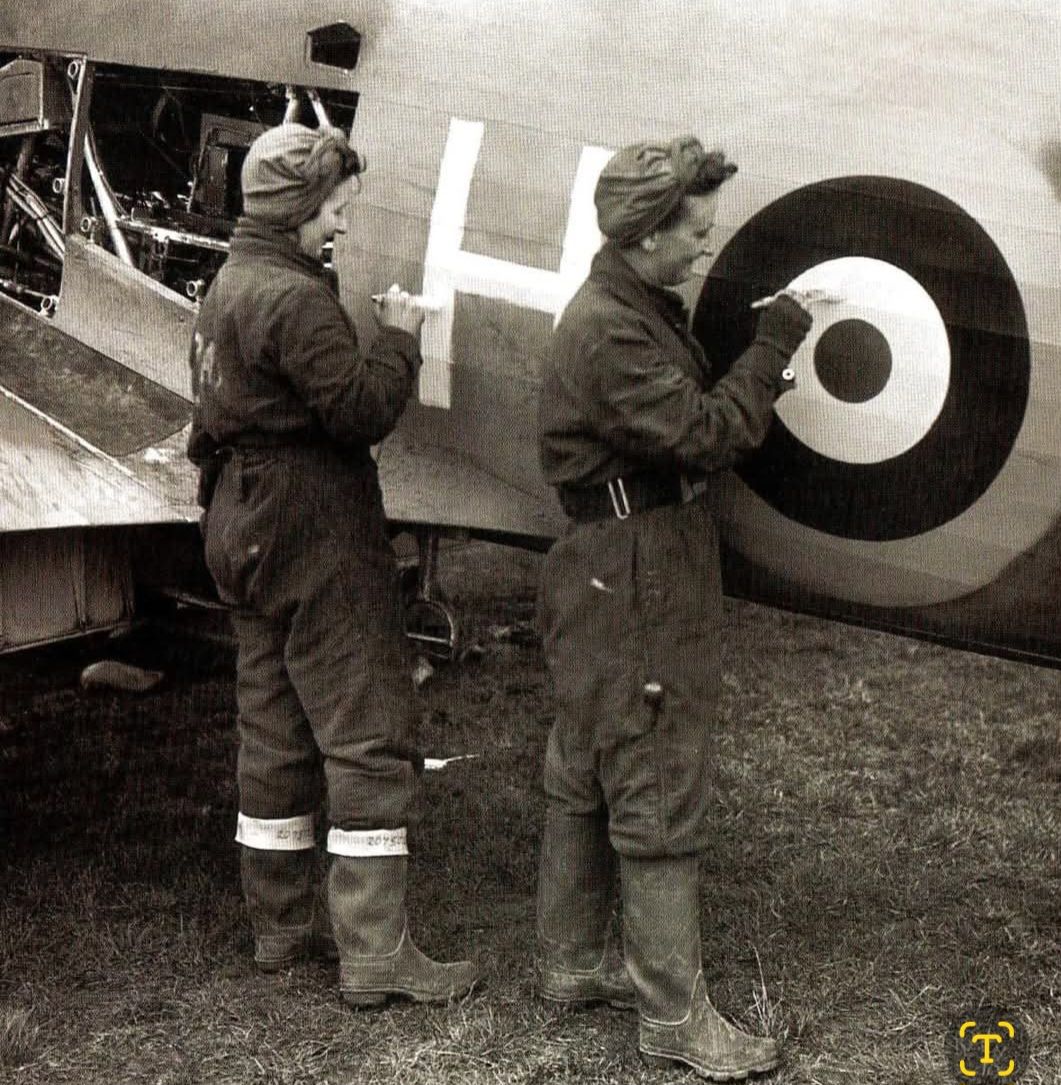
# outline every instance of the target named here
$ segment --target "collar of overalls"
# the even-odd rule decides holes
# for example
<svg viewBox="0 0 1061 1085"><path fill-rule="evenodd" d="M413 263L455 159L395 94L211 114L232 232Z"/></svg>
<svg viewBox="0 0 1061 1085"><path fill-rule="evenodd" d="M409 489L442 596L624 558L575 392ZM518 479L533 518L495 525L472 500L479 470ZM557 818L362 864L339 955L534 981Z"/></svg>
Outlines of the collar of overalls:
<svg viewBox="0 0 1061 1085"><path fill-rule="evenodd" d="M299 248L297 232L280 230L275 227L244 215L238 220L230 242L230 258L235 260L250 259L267 259L271 262L329 281L328 272L321 260L308 256Z"/></svg>
<svg viewBox="0 0 1061 1085"><path fill-rule="evenodd" d="M642 312L655 311L671 326L686 333L688 323L688 314L682 298L673 291L657 287L643 280L623 256L619 246L608 240L594 257L591 267L591 277L605 287L622 302Z"/></svg>

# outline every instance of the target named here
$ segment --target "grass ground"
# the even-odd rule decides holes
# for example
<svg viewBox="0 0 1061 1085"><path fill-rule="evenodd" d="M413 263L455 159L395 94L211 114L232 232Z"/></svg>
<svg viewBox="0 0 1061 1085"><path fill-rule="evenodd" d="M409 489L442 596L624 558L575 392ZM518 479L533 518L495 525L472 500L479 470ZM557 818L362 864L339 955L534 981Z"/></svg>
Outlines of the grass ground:
<svg viewBox="0 0 1061 1085"><path fill-rule="evenodd" d="M305 1085L692 1081L644 1067L637 1054L634 1018L616 1010L563 1011L535 999L531 964L536 854L542 804L538 780L552 705L540 655L526 631L533 612L535 558L476 546L447 560L444 584L462 603L481 654L437 673L425 692L423 746L428 755L480 754L425 776L410 892L415 937L440 956L478 955L485 976L481 992L454 1006L351 1013L338 1000L333 970L315 962L270 979L255 973L238 891L234 785L235 735L231 654L213 643L169 636L59 650L0 661L0 1082L40 1085ZM919 1084L953 1081L943 1053L953 1013L985 1002L1009 1007L1030 1038L1031 1059L1022 1083L1061 1083L1061 674L731 602L714 798L717 831L703 863L702 904L705 967L715 1002L744 1025L784 1037L786 1064L768 1080L778 1085ZM78 690L79 667L106 654L165 668L166 684L147 695Z"/></svg>

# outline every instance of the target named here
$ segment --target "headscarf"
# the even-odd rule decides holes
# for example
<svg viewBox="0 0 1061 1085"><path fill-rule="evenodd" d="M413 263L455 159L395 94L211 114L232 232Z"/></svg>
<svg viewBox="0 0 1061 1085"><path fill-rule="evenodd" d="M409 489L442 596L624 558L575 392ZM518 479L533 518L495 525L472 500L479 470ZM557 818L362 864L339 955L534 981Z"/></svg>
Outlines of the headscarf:
<svg viewBox="0 0 1061 1085"><path fill-rule="evenodd" d="M685 195L710 192L737 171L736 165L726 162L722 151L705 152L700 140L692 136L683 136L666 143L643 142L624 147L612 157L601 172L594 195L600 230L605 236L621 245L633 244L652 233L678 205Z"/></svg>
<svg viewBox="0 0 1061 1085"><path fill-rule="evenodd" d="M244 161L241 176L245 216L283 230L292 230L313 217L338 185L349 176L362 172L365 164L341 130L327 125L312 129L296 123L284 123L266 131L253 142Z"/></svg>

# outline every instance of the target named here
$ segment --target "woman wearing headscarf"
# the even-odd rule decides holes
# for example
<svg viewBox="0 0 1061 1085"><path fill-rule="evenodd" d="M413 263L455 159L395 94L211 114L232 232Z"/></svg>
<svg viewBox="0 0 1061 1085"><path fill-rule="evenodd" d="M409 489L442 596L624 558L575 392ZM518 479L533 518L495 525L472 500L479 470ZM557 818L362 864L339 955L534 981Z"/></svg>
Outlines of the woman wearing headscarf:
<svg viewBox="0 0 1061 1085"><path fill-rule="evenodd" d="M716 1012L707 996L701 962L697 863L710 834L710 770L720 678L721 583L717 525L707 493L691 497L690 479L709 480L763 442L777 397L793 382L787 366L812 320L795 300L784 295L763 310L754 342L717 382L689 326L683 302L671 289L688 279L696 261L708 254L720 187L737 168L690 136L666 143L640 143L621 149L603 169L595 193L600 228L607 240L557 326L542 379L539 430L542 468L572 522L544 561L540 613L546 655L555 684L558 711L547 745L544 775L547 803L539 882L538 923L542 996L565 1004L599 1000L639 1008L641 1052L690 1066L703 1076L727 1081L771 1069L778 1061L776 1042L744 1033ZM621 876L625 966L609 938L617 858Z"/></svg>
<svg viewBox="0 0 1061 1085"><path fill-rule="evenodd" d="M255 961L264 972L285 968L320 943L326 917L315 915L316 822L326 784L329 866L327 898L343 996L352 1006L378 1005L394 994L420 1001L443 1001L468 991L475 977L470 963L438 964L419 952L409 936L405 908L408 817L421 760L416 750L411 676L404 654L395 558L388 540L376 467L369 450L397 424L419 371L422 310L407 294L391 291L378 306L379 331L369 349L363 351L321 259L322 246L346 229L345 208L358 189L363 162L338 129L286 123L263 133L249 149L241 174L244 210L233 235L230 254L202 302L191 355L195 401L188 456L199 466L206 560L222 600L228 603L237 637L239 840L243 890L255 938Z"/></svg>

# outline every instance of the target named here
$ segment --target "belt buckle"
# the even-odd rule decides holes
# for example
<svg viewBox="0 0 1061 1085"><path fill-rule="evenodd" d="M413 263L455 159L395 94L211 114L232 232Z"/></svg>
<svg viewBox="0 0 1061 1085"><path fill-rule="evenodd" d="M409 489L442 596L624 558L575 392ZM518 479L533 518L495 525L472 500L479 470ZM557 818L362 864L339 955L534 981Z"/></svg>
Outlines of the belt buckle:
<svg viewBox="0 0 1061 1085"><path fill-rule="evenodd" d="M614 480L608 480L607 486L616 518L623 521L632 514L622 477L618 477Z"/></svg>

